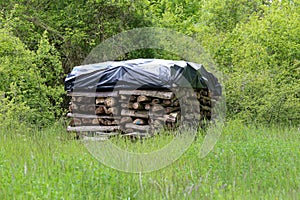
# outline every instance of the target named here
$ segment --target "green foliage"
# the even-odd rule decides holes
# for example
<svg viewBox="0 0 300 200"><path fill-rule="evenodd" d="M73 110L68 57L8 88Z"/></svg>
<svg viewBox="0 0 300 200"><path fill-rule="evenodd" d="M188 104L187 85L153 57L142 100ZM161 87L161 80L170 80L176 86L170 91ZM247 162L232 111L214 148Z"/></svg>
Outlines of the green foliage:
<svg viewBox="0 0 300 200"><path fill-rule="evenodd" d="M264 17L252 16L247 24L240 24L224 41L216 55L217 60L227 75L227 102L231 117L236 116L246 120L273 123L286 123L290 121L299 122L300 118L300 75L299 71L300 49L300 36L299 38L300 26L299 16L297 13L297 8L290 5L291 4L273 4L264 8Z"/></svg>
<svg viewBox="0 0 300 200"><path fill-rule="evenodd" d="M57 53L53 47L48 43L46 33L44 34L39 43L37 53L26 49L23 43L6 29L0 29L0 42L1 46L0 51L0 75L0 89L3 97L0 103L0 125L11 125L11 123L15 125L24 123L29 124L37 124L42 125L47 124L55 119L55 117L61 114L60 104L62 100L63 89L59 82L62 76L62 66Z"/></svg>

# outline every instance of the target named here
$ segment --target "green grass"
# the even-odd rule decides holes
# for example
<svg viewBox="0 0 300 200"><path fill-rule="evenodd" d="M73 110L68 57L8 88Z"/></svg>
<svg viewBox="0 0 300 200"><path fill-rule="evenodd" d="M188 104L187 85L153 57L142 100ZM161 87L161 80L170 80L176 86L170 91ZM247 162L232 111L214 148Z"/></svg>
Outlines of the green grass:
<svg viewBox="0 0 300 200"><path fill-rule="evenodd" d="M61 125L56 125L46 130L40 131L33 131L18 129L8 129L0 128L0 199L300 199L300 133L297 129L245 126L237 122L230 122L226 126L218 142L212 152L202 159L200 157L201 138L197 139L183 155L170 166L154 172L141 174L133 174L118 171L105 166L92 157L80 141L72 140ZM122 148L142 150L153 149L169 142L171 138L167 137L148 139L142 143L138 142L134 143L122 140L113 141Z"/></svg>

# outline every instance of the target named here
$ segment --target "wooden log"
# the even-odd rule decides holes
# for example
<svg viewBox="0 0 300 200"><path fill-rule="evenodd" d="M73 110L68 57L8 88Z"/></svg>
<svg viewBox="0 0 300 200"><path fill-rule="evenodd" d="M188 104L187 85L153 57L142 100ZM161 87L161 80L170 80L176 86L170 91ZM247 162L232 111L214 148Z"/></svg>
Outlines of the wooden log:
<svg viewBox="0 0 300 200"><path fill-rule="evenodd" d="M133 95L132 94L129 98L129 101L132 102L136 101L137 97Z"/></svg>
<svg viewBox="0 0 300 200"><path fill-rule="evenodd" d="M165 110L164 109L164 107L162 105L158 104L154 104L151 109L152 112L157 112Z"/></svg>
<svg viewBox="0 0 300 200"><path fill-rule="evenodd" d="M77 118L73 118L70 122L69 125L72 126L80 126L82 124L81 120Z"/></svg>
<svg viewBox="0 0 300 200"><path fill-rule="evenodd" d="M173 112L175 113L171 113L167 115L159 116L153 116L153 120L159 120L165 122L178 122L180 118L180 112Z"/></svg>
<svg viewBox="0 0 300 200"><path fill-rule="evenodd" d="M163 120L159 119L154 119L156 120L152 120L150 124L152 126L155 128L162 128L165 124L165 122Z"/></svg>
<svg viewBox="0 0 300 200"><path fill-rule="evenodd" d="M200 105L200 110L209 111L211 111L211 107Z"/></svg>
<svg viewBox="0 0 300 200"><path fill-rule="evenodd" d="M179 100L177 99L173 102L173 106L178 107L180 106Z"/></svg>
<svg viewBox="0 0 300 200"><path fill-rule="evenodd" d="M150 104L145 104L144 107L145 110L150 110L151 106Z"/></svg>
<svg viewBox="0 0 300 200"><path fill-rule="evenodd" d="M169 113L180 110L180 107L168 107L166 108L165 109L165 113L169 114Z"/></svg>
<svg viewBox="0 0 300 200"><path fill-rule="evenodd" d="M161 102L160 99L156 98L154 99L152 99L152 104L159 104Z"/></svg>
<svg viewBox="0 0 300 200"><path fill-rule="evenodd" d="M104 104L105 100L105 98L103 97L97 97L96 100L96 105L103 104Z"/></svg>
<svg viewBox="0 0 300 200"><path fill-rule="evenodd" d="M104 102L104 103L106 107L112 107L116 105L117 103L117 102L116 98L111 97L107 97Z"/></svg>
<svg viewBox="0 0 300 200"><path fill-rule="evenodd" d="M71 103L71 105L69 107L70 112L72 112L76 110L78 110L78 105L74 104L76 103Z"/></svg>
<svg viewBox="0 0 300 200"><path fill-rule="evenodd" d="M151 98L144 95L141 95L137 97L137 102L147 102L151 101Z"/></svg>
<svg viewBox="0 0 300 200"><path fill-rule="evenodd" d="M135 131L131 128L127 128L129 129L125 129L125 131L124 131L126 134L134 132Z"/></svg>
<svg viewBox="0 0 300 200"><path fill-rule="evenodd" d="M175 96L173 92L161 91L145 90L121 90L120 89L119 94L126 95L141 95L155 97L165 99L171 99Z"/></svg>
<svg viewBox="0 0 300 200"><path fill-rule="evenodd" d="M96 118L92 120L92 124L95 125L100 124L99 120L100 119Z"/></svg>
<svg viewBox="0 0 300 200"><path fill-rule="evenodd" d="M121 111L121 115L124 116L138 117L141 118L149 118L148 111L142 111L130 110L122 109Z"/></svg>
<svg viewBox="0 0 300 200"><path fill-rule="evenodd" d="M120 124L131 123L133 122L131 121L133 121L131 117L122 117L120 121Z"/></svg>
<svg viewBox="0 0 300 200"><path fill-rule="evenodd" d="M92 124L92 119L88 118L82 118L81 120L83 124Z"/></svg>
<svg viewBox="0 0 300 200"><path fill-rule="evenodd" d="M120 124L120 120L114 119L116 120L111 121L111 125L116 125Z"/></svg>
<svg viewBox="0 0 300 200"><path fill-rule="evenodd" d="M120 95L119 98L120 96L120 100L127 100L128 98L128 96L126 95Z"/></svg>
<svg viewBox="0 0 300 200"><path fill-rule="evenodd" d="M128 129L132 129L142 131L149 131L150 130L150 126L148 125L137 125L129 123L125 125L125 128Z"/></svg>
<svg viewBox="0 0 300 200"><path fill-rule="evenodd" d="M107 109L106 114L108 114L117 115L119 111L118 107L111 107Z"/></svg>
<svg viewBox="0 0 300 200"><path fill-rule="evenodd" d="M119 92L117 91L112 91L108 92L68 92L67 95L69 96L73 96L77 97L78 96L93 97L117 97L119 96Z"/></svg>
<svg viewBox="0 0 300 200"><path fill-rule="evenodd" d="M98 115L102 115L107 113L107 109L104 105L100 105L97 109L96 107L95 114Z"/></svg>
<svg viewBox="0 0 300 200"><path fill-rule="evenodd" d="M169 99L164 99L162 103L163 106L170 106L172 103L173 102Z"/></svg>
<svg viewBox="0 0 300 200"><path fill-rule="evenodd" d="M133 109L133 103L131 102L127 102L129 103L121 103L121 107L124 108Z"/></svg>
<svg viewBox="0 0 300 200"><path fill-rule="evenodd" d="M116 116L100 115L101 116L97 115L88 114L74 113L69 113L68 112L67 117L75 118L73 117L77 118L75 117L80 118L93 118L91 119L98 118L113 119L120 119L120 116Z"/></svg>
<svg viewBox="0 0 300 200"><path fill-rule="evenodd" d="M142 104L138 102L134 102L136 103L133 103L132 108L136 110L143 110L144 108Z"/></svg>
<svg viewBox="0 0 300 200"><path fill-rule="evenodd" d="M134 120L133 123L134 124L139 125L143 125L147 124L146 120L139 118L138 118Z"/></svg>
<svg viewBox="0 0 300 200"><path fill-rule="evenodd" d="M80 132L93 131L115 131L120 129L120 127L118 126L78 126L74 127L68 126L67 131L76 131Z"/></svg>
<svg viewBox="0 0 300 200"><path fill-rule="evenodd" d="M80 105L79 107L79 111L86 112L94 112L95 108L95 106L93 105Z"/></svg>

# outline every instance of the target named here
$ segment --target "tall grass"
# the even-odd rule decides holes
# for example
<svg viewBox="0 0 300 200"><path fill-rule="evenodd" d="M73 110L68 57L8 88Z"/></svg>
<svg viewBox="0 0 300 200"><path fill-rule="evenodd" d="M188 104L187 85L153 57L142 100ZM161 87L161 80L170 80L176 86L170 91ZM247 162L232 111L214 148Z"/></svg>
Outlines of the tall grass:
<svg viewBox="0 0 300 200"><path fill-rule="evenodd" d="M215 148L204 158L200 159L201 135L183 155L171 165L161 170L143 174L133 174L120 172L105 166L92 157L81 142L73 139L65 132L65 128L59 124L44 130L8 129L0 128L0 199L300 199L300 134L298 130L291 128L272 128L245 126L235 121L227 124ZM113 142L123 148L136 149L143 151L147 149L159 148L171 140L167 137L157 137L140 142L132 142L121 139L113 139Z"/></svg>

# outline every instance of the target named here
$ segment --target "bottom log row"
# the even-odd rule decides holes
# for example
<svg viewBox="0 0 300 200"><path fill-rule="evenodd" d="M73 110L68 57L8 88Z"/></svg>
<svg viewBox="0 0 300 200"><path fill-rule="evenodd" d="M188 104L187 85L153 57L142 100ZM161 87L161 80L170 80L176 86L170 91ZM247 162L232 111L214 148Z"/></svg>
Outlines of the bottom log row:
<svg viewBox="0 0 300 200"><path fill-rule="evenodd" d="M73 119L70 122L67 130L79 133L88 132L97 132L104 135L118 134L134 136L151 136L162 130L174 130L183 123L187 122L194 126L198 125L202 126L206 120L211 120L213 102L215 101L207 90L200 90L193 94L188 95L184 93L180 98L172 92L149 91L137 90L135 91L103 92L94 94L86 93L68 93L72 97L69 108L70 112L67 116Z"/></svg>

